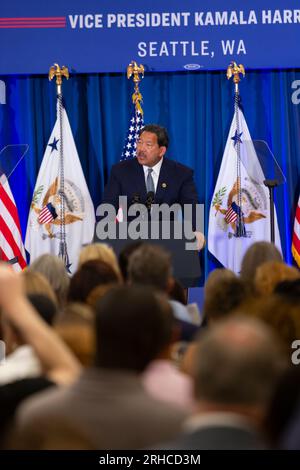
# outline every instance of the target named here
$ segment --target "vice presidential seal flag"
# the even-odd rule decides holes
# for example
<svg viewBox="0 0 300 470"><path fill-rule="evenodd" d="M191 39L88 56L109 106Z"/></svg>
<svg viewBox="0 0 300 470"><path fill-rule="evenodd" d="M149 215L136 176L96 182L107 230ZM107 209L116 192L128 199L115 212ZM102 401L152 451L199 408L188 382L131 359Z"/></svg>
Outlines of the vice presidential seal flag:
<svg viewBox="0 0 300 470"><path fill-rule="evenodd" d="M258 241L270 241L269 193L267 188L263 185L264 177L244 116L239 107L233 118L224 152L220 170L212 200L209 217L208 242L208 249L217 259L225 267L239 274L243 256L250 245ZM281 252L281 244L277 221L276 210L275 211L275 243ZM240 172L237 172L238 148L240 153ZM239 221L243 222L242 227L238 227Z"/></svg>
<svg viewBox="0 0 300 470"><path fill-rule="evenodd" d="M57 115L57 119L44 154L33 195L26 232L25 247L30 254L30 260L32 261L42 254L49 253L59 255L62 232L61 227L64 219L64 228L66 247L68 258L68 269L71 273L76 270L79 252L83 244L91 243L94 234L95 214L93 205L82 169L69 122L64 106L61 111L62 123L62 131L60 135L60 128L59 111ZM64 194L61 193L60 148L61 144L61 135L63 142L64 177ZM61 210L63 196L64 198L64 211Z"/></svg>

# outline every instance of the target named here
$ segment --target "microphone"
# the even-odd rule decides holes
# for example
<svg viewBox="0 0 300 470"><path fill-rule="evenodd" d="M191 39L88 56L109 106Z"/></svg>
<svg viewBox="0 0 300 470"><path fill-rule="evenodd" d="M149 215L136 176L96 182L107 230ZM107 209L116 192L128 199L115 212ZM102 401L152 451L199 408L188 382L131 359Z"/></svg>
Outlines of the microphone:
<svg viewBox="0 0 300 470"><path fill-rule="evenodd" d="M149 191L147 194L146 199L146 204L147 208L150 212L151 209L151 206L154 201L154 196L155 196L153 191Z"/></svg>
<svg viewBox="0 0 300 470"><path fill-rule="evenodd" d="M140 194L138 193L134 193L131 202L131 207L133 207L135 211L138 211L140 215L138 216L141 217L143 219L145 218L144 214L145 210L144 206L141 202Z"/></svg>
<svg viewBox="0 0 300 470"><path fill-rule="evenodd" d="M134 193L132 199L132 204L136 204L140 203L140 197L139 193Z"/></svg>

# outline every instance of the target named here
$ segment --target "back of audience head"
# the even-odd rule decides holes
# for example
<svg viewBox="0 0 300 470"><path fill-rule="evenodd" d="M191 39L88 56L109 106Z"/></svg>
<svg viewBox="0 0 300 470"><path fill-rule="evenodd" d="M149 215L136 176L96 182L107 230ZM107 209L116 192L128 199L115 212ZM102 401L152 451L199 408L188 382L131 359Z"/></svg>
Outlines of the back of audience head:
<svg viewBox="0 0 300 470"><path fill-rule="evenodd" d="M272 447L275 448L279 448L283 437L286 433L296 414L299 406L300 390L300 369L291 365L283 374L273 392L271 401L264 424L266 433Z"/></svg>
<svg viewBox="0 0 300 470"><path fill-rule="evenodd" d="M158 292L164 293L168 295L171 291L174 279L172 276L171 255L160 246L148 244L143 244L130 256L128 270L128 282L132 285L148 286ZM194 336L199 327L193 323L190 316L185 306L173 301L172 306L173 314L177 322L179 330L179 339L183 341L190 341Z"/></svg>
<svg viewBox="0 0 300 470"><path fill-rule="evenodd" d="M84 263L88 261L95 260L101 261L107 264L112 267L120 279L120 281L122 277L120 269L117 258L113 249L104 243L93 243L82 248L82 249L79 255L79 259L78 268L80 268Z"/></svg>
<svg viewBox="0 0 300 470"><path fill-rule="evenodd" d="M89 294L86 300L86 304L92 309L95 310L96 305L98 302L108 291L116 286L116 283L111 283L109 284L99 285L94 288L93 289Z"/></svg>
<svg viewBox="0 0 300 470"><path fill-rule="evenodd" d="M280 295L275 293L267 296L256 299L248 305L244 303L241 307L240 312L249 314L248 315L259 319L269 326L279 337L285 349L286 354L290 357L291 345L294 340L300 338L300 303L294 301L292 297ZM240 313L238 309L236 313Z"/></svg>
<svg viewBox="0 0 300 470"><path fill-rule="evenodd" d="M57 315L57 305L48 297L42 294L28 294L27 297L30 302L41 317L49 326L53 326Z"/></svg>
<svg viewBox="0 0 300 470"><path fill-rule="evenodd" d="M47 296L43 294L34 293L32 294L28 294L27 297L29 301L35 309L39 315L49 326L53 326L56 317L57 311L57 305ZM27 343L22 336L17 328L8 321L3 319L2 321L3 333L3 337L6 344L6 353L9 354L17 347Z"/></svg>
<svg viewBox="0 0 300 470"><path fill-rule="evenodd" d="M42 274L48 280L56 295L58 303L61 307L65 303L68 289L69 285L69 279L64 262L56 256L48 254L45 254L40 256L35 260L31 263L28 269L31 271L38 272Z"/></svg>
<svg viewBox="0 0 300 470"><path fill-rule="evenodd" d="M271 294L279 283L286 280L293 280L300 279L300 273L298 269L294 267L289 266L282 262L274 261L268 261L259 266L256 270L254 284L255 282L255 290L258 294L262 295L266 295Z"/></svg>
<svg viewBox="0 0 300 470"><path fill-rule="evenodd" d="M27 269L21 273L24 280L25 289L26 295L33 294L40 294L44 295L50 299L57 307L57 298L54 291L46 277L42 274L38 272Z"/></svg>
<svg viewBox="0 0 300 470"><path fill-rule="evenodd" d="M143 241L135 241L137 242L132 242L125 245L121 251L119 255L118 260L121 271L124 281L127 281L128 277L128 266L130 257L134 252L137 249L143 244Z"/></svg>
<svg viewBox="0 0 300 470"><path fill-rule="evenodd" d="M229 314L243 302L247 295L247 291L245 285L241 279L237 277L233 271L226 269L216 269L209 274L204 289L204 297L203 314L209 323L222 319Z"/></svg>
<svg viewBox="0 0 300 470"><path fill-rule="evenodd" d="M188 304L187 303L187 296L185 290L180 281L174 278L173 279L169 292L169 296L171 300L174 300L184 305Z"/></svg>
<svg viewBox="0 0 300 470"><path fill-rule="evenodd" d="M120 286L112 289L103 296L96 305L96 354L95 363L97 367L109 369L121 369L139 373L143 371L146 367L161 351L173 334L173 317L167 301L153 293L149 288L134 286Z"/></svg>
<svg viewBox="0 0 300 470"><path fill-rule="evenodd" d="M280 252L276 246L272 243L264 241L260 241L252 244L248 249L245 254L242 260L241 270L240 275L242 279L250 288L253 286L256 270L259 266L265 262L270 261L275 261L282 262L283 260L282 256Z"/></svg>
<svg viewBox="0 0 300 470"><path fill-rule="evenodd" d="M277 294L283 298L292 302L296 302L300 300L300 279L296 279L292 280L291 279L289 280L284 280L277 284L274 290L274 293Z"/></svg>
<svg viewBox="0 0 300 470"><path fill-rule="evenodd" d="M221 321L203 333L200 339L194 356L195 360L194 369L195 395L200 407L214 408L218 410L237 412L244 414L257 424L261 424L271 397L272 391L279 379L285 367L285 360L276 337L268 327L258 320L242 317L232 317L226 320Z"/></svg>
<svg viewBox="0 0 300 470"><path fill-rule="evenodd" d="M98 260L91 260L82 264L71 279L69 288L68 297L68 302L80 302L85 303L90 293L96 286L120 282L120 278L112 267L106 263Z"/></svg>
<svg viewBox="0 0 300 470"><path fill-rule="evenodd" d="M78 303L68 303L65 307L62 313L57 320L55 324L55 330L61 338L67 345L83 366L89 366L92 364L95 353L95 342L94 319L93 313L87 305Z"/></svg>
<svg viewBox="0 0 300 470"><path fill-rule="evenodd" d="M142 246L135 250L133 254L130 256L128 268L128 279L130 283L135 284L151 286L157 290L163 292L167 292L170 290L172 281L172 275L171 258L169 253L159 246L148 244L143 244Z"/></svg>

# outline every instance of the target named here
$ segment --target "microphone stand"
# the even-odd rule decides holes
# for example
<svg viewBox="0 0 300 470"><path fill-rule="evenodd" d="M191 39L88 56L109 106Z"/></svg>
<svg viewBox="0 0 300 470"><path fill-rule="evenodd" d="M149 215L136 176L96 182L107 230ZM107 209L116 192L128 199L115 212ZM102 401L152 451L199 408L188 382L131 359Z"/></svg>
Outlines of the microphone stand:
<svg viewBox="0 0 300 470"><path fill-rule="evenodd" d="M137 193L136 192L133 196L131 204L139 204L140 202L140 195Z"/></svg>
<svg viewBox="0 0 300 470"><path fill-rule="evenodd" d="M137 193L136 192L133 196L131 203L132 206L136 206L136 210L139 211L140 215L143 221L145 218L145 207L141 202L140 195Z"/></svg>
<svg viewBox="0 0 300 470"><path fill-rule="evenodd" d="M146 201L146 206L148 210L149 214L151 212L151 208L152 204L154 201L154 193L153 191L149 191L147 194Z"/></svg>
<svg viewBox="0 0 300 470"><path fill-rule="evenodd" d="M270 225L271 243L275 243L275 238L274 219L274 188L278 186L278 180L274 179L275 180L264 180L264 185L269 189L270 205Z"/></svg>

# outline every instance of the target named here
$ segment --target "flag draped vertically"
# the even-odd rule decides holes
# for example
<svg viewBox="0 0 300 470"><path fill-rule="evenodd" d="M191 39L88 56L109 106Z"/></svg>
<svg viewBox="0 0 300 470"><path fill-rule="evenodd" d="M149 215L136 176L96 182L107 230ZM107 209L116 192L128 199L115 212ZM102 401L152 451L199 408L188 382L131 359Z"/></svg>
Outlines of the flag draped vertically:
<svg viewBox="0 0 300 470"><path fill-rule="evenodd" d="M267 188L263 185L264 177L244 116L239 107L233 118L224 152L220 170L215 189L209 215L208 242L208 249L217 259L225 267L239 273L243 256L248 247L256 241L270 241L269 193ZM275 211L275 243L281 252L281 244L277 221L276 210ZM240 159L239 174L237 170L237 148L239 144ZM243 221L243 229L239 231L237 225L239 220Z"/></svg>
<svg viewBox="0 0 300 470"><path fill-rule="evenodd" d="M298 266L300 267L300 195L299 197L295 215L294 226L292 242L292 253L295 260Z"/></svg>
<svg viewBox="0 0 300 470"><path fill-rule="evenodd" d="M62 232L61 227L64 222L64 231L68 261L68 272L75 272L77 265L79 252L84 244L90 243L93 239L95 220L95 214L93 205L81 166L74 140L66 111L63 106L59 115L59 103L58 101L56 122L47 145L39 172L32 200L27 227L25 246L30 255L31 262L43 253L50 253L54 255L59 255ZM64 190L62 195L60 181L62 175L60 164L60 158L61 144L62 148L64 165L63 166ZM64 204L61 203L64 197Z"/></svg>
<svg viewBox="0 0 300 470"><path fill-rule="evenodd" d="M17 262L12 265L14 270L20 271L26 267L26 258L25 251L22 239L19 217L18 212L13 195L10 188L8 180L2 175L0 182L0 260L9 261L17 257Z"/></svg>
<svg viewBox="0 0 300 470"><path fill-rule="evenodd" d="M139 135L139 133L143 126L144 126L143 115L140 111L136 109L136 106L134 106L130 119L125 142L121 156L121 161L130 159L136 157L136 150L137 142Z"/></svg>
<svg viewBox="0 0 300 470"><path fill-rule="evenodd" d="M133 106L131 115L129 121L125 142L121 156L120 161L128 160L136 157L136 153L137 141L139 137L139 133L144 125L143 114L140 103L142 96L138 93L138 101L136 98L136 93L134 93L132 98L133 102ZM116 218L116 222L123 222L124 219L123 208L119 206L118 212Z"/></svg>

